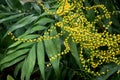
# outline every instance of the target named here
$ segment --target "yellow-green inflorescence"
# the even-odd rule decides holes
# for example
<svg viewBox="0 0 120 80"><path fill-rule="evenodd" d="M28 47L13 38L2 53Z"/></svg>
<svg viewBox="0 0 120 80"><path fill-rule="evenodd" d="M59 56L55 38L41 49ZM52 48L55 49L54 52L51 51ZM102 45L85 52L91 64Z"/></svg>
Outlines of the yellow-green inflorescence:
<svg viewBox="0 0 120 80"><path fill-rule="evenodd" d="M83 6L84 0L75 0L71 1L67 0L57 0L57 1L59 4L59 6L55 13L51 12L46 8L44 6L41 2L39 2L40 6L42 6L45 11L52 15L56 14L61 17L62 17L62 20L58 22L56 22L54 26L51 28L55 28L54 29L57 27L61 28L62 31L56 35L54 36L41 36L36 39L23 39L15 38L15 36L10 32L11 33L7 33L12 36L12 39L16 41L16 40L26 42L38 42L42 40L46 40L54 39L63 35L66 33L70 33L69 34L66 38L65 37L64 44L66 48L63 52L57 54L50 58L50 62L52 60L54 60L62 55L66 54L70 51L70 47L68 42L69 38L72 38L72 41L78 45L79 54L79 58L83 68L85 70L89 73L93 74L94 75L100 75L104 74L110 70L106 70L105 72L101 72L95 71L95 69L104 64L110 63L112 62L118 64L116 65L120 65L120 62L116 56L119 55L120 55L120 49L119 45L120 41L120 35L118 34L110 34L108 31L108 30L112 23L110 20L112 12L109 12L105 6L103 5L95 5L91 7ZM92 10L93 10L96 16L93 21L89 21L87 17L86 16L86 12ZM96 27L96 24L100 23L102 20L103 19L107 19L105 20L109 21L104 24L102 24L103 29L104 27L103 31L99 32L98 33L100 25ZM103 12L101 15L99 11L98 12L98 8L102 10ZM45 34L49 34L51 30L50 28ZM89 56L85 57L85 55L86 54ZM106 48L106 50L105 50L101 48ZM89 52L85 52L86 49ZM49 67L49 64L48 65Z"/></svg>

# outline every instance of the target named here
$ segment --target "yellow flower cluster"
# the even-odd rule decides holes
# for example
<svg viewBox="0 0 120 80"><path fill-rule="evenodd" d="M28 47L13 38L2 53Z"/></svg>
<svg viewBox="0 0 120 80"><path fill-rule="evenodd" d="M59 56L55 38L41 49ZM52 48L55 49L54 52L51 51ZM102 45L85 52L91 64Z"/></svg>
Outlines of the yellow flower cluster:
<svg viewBox="0 0 120 80"><path fill-rule="evenodd" d="M73 4L71 4L67 1L69 0L63 0L61 3L61 4L57 10L56 13L57 14L61 16L64 15L69 12L69 11L74 9L74 8Z"/></svg>
<svg viewBox="0 0 120 80"><path fill-rule="evenodd" d="M94 69L105 64L113 62L119 65L120 65L120 62L116 56L120 54L120 48L118 44L120 43L120 35L110 34L108 31L109 26L112 24L112 21L108 20L111 18L111 12L108 12L107 8L103 5L97 5L90 7L84 7L83 5L83 1L81 0L77 2L74 0L73 3L66 3L66 5L71 4L73 4L74 8L72 10L68 9L70 11L67 13L63 12L68 10L62 8L61 10L61 7L65 7L63 5L58 8L58 12L59 10L60 12L58 15L63 17L63 20L58 22L55 24L56 26L61 28L65 30L64 31L68 32L70 36L66 37L68 38L72 37L73 42L75 42L78 46L79 44L80 60L83 65L83 68L89 73L96 75L106 74L104 73L106 72L101 72L100 74L97 70L95 73ZM97 15L94 21L90 22L86 17L84 11L88 11L90 10L94 10L94 11ZM96 29L96 25L97 23L102 21L103 18L107 18L105 19L110 21L105 24L107 25L102 24L104 28L105 28L103 32L99 33L98 34L98 29ZM96 9L99 8L103 10L103 14L101 15L99 15L99 11ZM67 46L68 48L70 47L68 46ZM105 71L108 72L108 71L109 70ZM65 43L67 44L66 41ZM87 58L86 56L87 53ZM65 0L67 1L69 0ZM98 25L97 27L99 27Z"/></svg>
<svg viewBox="0 0 120 80"><path fill-rule="evenodd" d="M62 17L62 20L58 22L56 22L53 28L59 27L62 31L56 35L54 36L41 36L36 39L23 39L15 38L15 36L11 33L8 34L11 35L12 35L12 39L17 40L19 40L25 42L33 42L33 41L37 42L46 39L44 40L54 39L67 33L70 34L65 38L64 43L64 44L66 48L63 52L57 54L50 58L50 62L52 60L54 60L62 55L66 54L70 51L70 47L68 42L69 38L72 38L72 41L78 45L79 55L80 61L84 70L85 70L89 73L96 75L100 75L104 74L110 70L106 70L105 72L99 72L99 69L97 72L95 69L105 64L110 63L112 62L118 64L116 65L120 65L120 61L118 60L117 55L120 55L120 44L119 46L120 40L120 35L118 34L110 34L108 31L109 28L112 23L112 21L110 21L111 16L110 16L112 13L108 11L106 7L103 5L97 5L90 7L83 6L84 0L74 0L70 2L69 0L59 0L57 1L61 4L60 5L56 11L56 13L57 15ZM90 10L94 10L94 11L97 15L93 21L89 21L86 17L86 12ZM106 24L102 24L103 30L102 32L99 32L99 27L101 28L100 26L96 26L96 24L103 21L101 20L105 18L108 22ZM97 8L100 8L103 12L103 14L100 14ZM44 33L46 34L53 30L51 30L51 29ZM49 67L49 64L48 65Z"/></svg>

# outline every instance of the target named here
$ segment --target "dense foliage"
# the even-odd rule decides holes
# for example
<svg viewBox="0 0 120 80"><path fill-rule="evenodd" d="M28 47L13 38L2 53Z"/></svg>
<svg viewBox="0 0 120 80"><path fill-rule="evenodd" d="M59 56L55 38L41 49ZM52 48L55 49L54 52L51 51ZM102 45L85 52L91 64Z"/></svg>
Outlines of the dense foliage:
<svg viewBox="0 0 120 80"><path fill-rule="evenodd" d="M1 39L0 46L0 80L40 80L81 80L79 79L86 80L118 80L120 79L119 75L120 71L120 32L120 18L119 13L120 15L120 9L119 2L111 0L45 0L41 1L41 0L26 1L24 2L20 0L0 0L0 41Z"/></svg>

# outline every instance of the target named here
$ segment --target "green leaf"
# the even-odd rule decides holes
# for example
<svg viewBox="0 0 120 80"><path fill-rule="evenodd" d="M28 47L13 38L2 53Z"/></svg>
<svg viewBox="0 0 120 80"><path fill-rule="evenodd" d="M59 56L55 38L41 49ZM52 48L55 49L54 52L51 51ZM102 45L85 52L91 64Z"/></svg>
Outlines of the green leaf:
<svg viewBox="0 0 120 80"><path fill-rule="evenodd" d="M19 1L20 0L6 0L7 5L12 9L22 9L23 7Z"/></svg>
<svg viewBox="0 0 120 80"><path fill-rule="evenodd" d="M20 36L17 38L26 39L33 39L38 37L41 36L37 34L33 34L27 35L24 34Z"/></svg>
<svg viewBox="0 0 120 80"><path fill-rule="evenodd" d="M20 14L12 15L11 16L1 19L0 18L0 23L3 23L1 22L12 20L25 14L22 14L24 13Z"/></svg>
<svg viewBox="0 0 120 80"><path fill-rule="evenodd" d="M8 50L9 51L5 54L10 54L18 50L27 48L31 46L31 45L35 43L33 42L29 42L31 43L25 42L27 43L23 43L18 46L16 46L16 48Z"/></svg>
<svg viewBox="0 0 120 80"><path fill-rule="evenodd" d="M13 26L8 30L12 32L13 31L19 28L24 27L24 26L29 24L36 20L37 18L37 16L30 15L28 16L27 16L23 18L13 25Z"/></svg>
<svg viewBox="0 0 120 80"><path fill-rule="evenodd" d="M42 40L41 42L38 42L37 47L37 59L39 67L43 80L45 80L45 55L44 48Z"/></svg>
<svg viewBox="0 0 120 80"><path fill-rule="evenodd" d="M8 75L7 76L7 80L14 80L12 76Z"/></svg>
<svg viewBox="0 0 120 80"><path fill-rule="evenodd" d="M8 47L9 48L15 47L21 43L22 43L22 41L19 41L15 42Z"/></svg>
<svg viewBox="0 0 120 80"><path fill-rule="evenodd" d="M117 28L120 28L120 27L119 27L120 23L118 19L118 16L114 16L110 19L112 19L113 23Z"/></svg>
<svg viewBox="0 0 120 80"><path fill-rule="evenodd" d="M23 27L29 24L30 24L37 19L37 16L36 16L31 15L27 16L23 18L16 23L12 26L11 26L7 32L4 36L3 38L5 38L8 32L11 32L15 30Z"/></svg>
<svg viewBox="0 0 120 80"><path fill-rule="evenodd" d="M27 53L29 49L21 49L23 50L19 50L13 53L8 55L0 61L0 65L5 64L3 63L9 62L22 55Z"/></svg>
<svg viewBox="0 0 120 80"><path fill-rule="evenodd" d="M29 35L24 34L20 36L17 38L26 39L33 39L39 37L40 35L33 34ZM9 49L15 47L21 44L23 42L21 41L17 41L15 42L11 45L7 48ZM27 44L28 43L25 44L26 46ZM24 46L24 44L22 45Z"/></svg>
<svg viewBox="0 0 120 80"><path fill-rule="evenodd" d="M0 14L0 18L4 18L6 16L15 15L17 13L13 13L11 12L12 13L8 12L10 13L5 12L1 12Z"/></svg>
<svg viewBox="0 0 120 80"><path fill-rule="evenodd" d="M53 42L52 40L44 40L45 46L46 51L49 58L50 58L58 54L58 52L56 46ZM59 76L60 73L59 68L59 64L60 58L56 58L55 60L51 60L51 63L57 76Z"/></svg>
<svg viewBox="0 0 120 80"><path fill-rule="evenodd" d="M54 80L52 79L57 80L58 80L60 79L56 79L56 75L52 75L54 74L54 71L52 67L47 67L46 76L45 75L46 80ZM61 78L60 80L62 80Z"/></svg>
<svg viewBox="0 0 120 80"><path fill-rule="evenodd" d="M97 76L95 80L106 80L113 74L118 70L120 69L120 65L117 65L113 63L113 64L104 65L100 72L106 72L104 71L109 70L109 73L108 71L105 75L99 76Z"/></svg>
<svg viewBox="0 0 120 80"><path fill-rule="evenodd" d="M88 20L93 21L95 19L95 15L94 10L90 9L92 10L88 10L87 13L87 15L86 16ZM84 2L85 6L90 7L92 5L87 1L89 0L85 0Z"/></svg>
<svg viewBox="0 0 120 80"><path fill-rule="evenodd" d="M15 68L14 72L14 76L17 77L18 73L21 68L23 64L23 61L18 64L17 65Z"/></svg>
<svg viewBox="0 0 120 80"><path fill-rule="evenodd" d="M54 39L53 38L53 42L56 46L56 48L58 52L59 54L61 50L61 41L59 37ZM51 33L50 32L50 36L54 36L58 34L56 30L57 29L53 29Z"/></svg>
<svg viewBox="0 0 120 80"><path fill-rule="evenodd" d="M24 28L20 28L16 30L15 29L14 35L19 36L25 33L26 29Z"/></svg>
<svg viewBox="0 0 120 80"><path fill-rule="evenodd" d="M42 17L50 15L46 12L43 12L39 17Z"/></svg>
<svg viewBox="0 0 120 80"><path fill-rule="evenodd" d="M26 31L26 33L31 33L42 30L46 29L46 27L44 26L36 25Z"/></svg>
<svg viewBox="0 0 120 80"><path fill-rule="evenodd" d="M80 68L81 68L80 60L79 57L77 47L75 43L71 40L71 37L69 40L69 44L71 53L75 59Z"/></svg>
<svg viewBox="0 0 120 80"><path fill-rule="evenodd" d="M23 56L18 57L11 61L5 63L0 66L1 71L2 70L15 64L23 60L26 56L27 55L23 55Z"/></svg>
<svg viewBox="0 0 120 80"><path fill-rule="evenodd" d="M40 14L41 14L41 9L37 4L33 3L32 4L32 5L36 11L37 12Z"/></svg>
<svg viewBox="0 0 120 80"><path fill-rule="evenodd" d="M96 4L100 4L100 0L94 0L95 5Z"/></svg>
<svg viewBox="0 0 120 80"><path fill-rule="evenodd" d="M31 45L35 43L36 42L29 42L31 43L25 42L27 43L23 43L15 48L17 49L17 50L21 48L26 48Z"/></svg>
<svg viewBox="0 0 120 80"><path fill-rule="evenodd" d="M27 58L26 58L22 67L22 69L21 80L22 80L26 79L24 80L30 80L30 77L34 68L36 60L36 49L35 44L30 51Z"/></svg>
<svg viewBox="0 0 120 80"><path fill-rule="evenodd" d="M25 33L17 38L21 39L25 39L29 40L30 39L34 39L40 36L39 34L31 34Z"/></svg>
<svg viewBox="0 0 120 80"><path fill-rule="evenodd" d="M49 18L43 17L45 18L41 18L34 24L45 25L48 23L50 23L54 22L54 20Z"/></svg>
<svg viewBox="0 0 120 80"><path fill-rule="evenodd" d="M0 12L10 12L11 14L10 9L11 8L4 6L6 5L1 4L0 7Z"/></svg>

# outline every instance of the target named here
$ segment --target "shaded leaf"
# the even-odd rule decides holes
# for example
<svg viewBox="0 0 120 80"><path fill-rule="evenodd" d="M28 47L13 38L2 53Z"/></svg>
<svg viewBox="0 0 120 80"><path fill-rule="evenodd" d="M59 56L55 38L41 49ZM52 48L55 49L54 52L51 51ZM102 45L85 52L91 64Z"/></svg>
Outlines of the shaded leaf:
<svg viewBox="0 0 120 80"><path fill-rule="evenodd" d="M22 9L22 6L20 2L18 1L20 0L6 0L7 5L12 9Z"/></svg>
<svg viewBox="0 0 120 80"><path fill-rule="evenodd" d="M107 65L103 66L103 67L100 72L104 72L108 70L110 71L108 72L104 75L100 76L97 76L95 80L106 80L113 74L118 70L120 69L120 65L112 64Z"/></svg>
<svg viewBox="0 0 120 80"><path fill-rule="evenodd" d="M88 10L87 13L87 15L86 16L88 20L93 21L95 19L95 15L94 10L90 9L92 10ZM85 0L84 2L85 6L90 7L92 5L87 1L89 0Z"/></svg>
<svg viewBox="0 0 120 80"><path fill-rule="evenodd" d="M43 17L45 18L41 18L34 24L46 25L47 23L51 23L55 21L54 20L49 18Z"/></svg>
<svg viewBox="0 0 120 80"><path fill-rule="evenodd" d="M75 59L80 68L81 68L82 64L81 66L80 61L77 48L76 44L71 40L71 37L69 40L69 44L71 53Z"/></svg>
<svg viewBox="0 0 120 80"><path fill-rule="evenodd" d="M0 14L0 18L4 18L6 16L15 15L17 13L13 13L11 12L12 13L8 12L10 13L5 12L1 12Z"/></svg>
<svg viewBox="0 0 120 80"><path fill-rule="evenodd" d="M13 19L21 16L25 14L15 14L17 15L12 15L8 17L1 19L0 18L0 23L5 22L3 21L13 20Z"/></svg>

